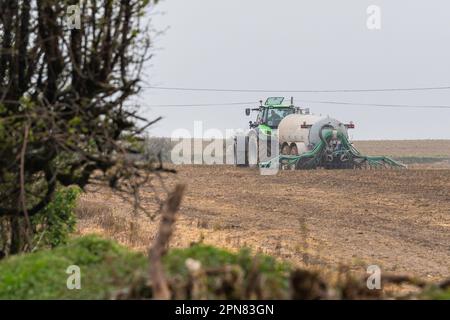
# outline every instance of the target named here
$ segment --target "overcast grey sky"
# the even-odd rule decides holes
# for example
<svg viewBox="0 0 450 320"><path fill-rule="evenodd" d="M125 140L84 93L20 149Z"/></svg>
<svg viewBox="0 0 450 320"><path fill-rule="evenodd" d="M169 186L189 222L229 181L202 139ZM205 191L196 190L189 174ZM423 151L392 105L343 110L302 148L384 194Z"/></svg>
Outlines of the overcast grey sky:
<svg viewBox="0 0 450 320"><path fill-rule="evenodd" d="M213 88L306 90L313 89L349 89L450 86L450 0L340 0L225 0L164 0L153 10L152 19L154 28L158 30L169 29L155 41L155 56L147 69L149 84L157 86ZM399 109L333 105L310 103L296 103L301 106L310 107L314 113L332 116L344 122L354 121L357 127L351 134L353 139L450 139L450 109ZM138 99L146 109L144 114L150 118L161 115L165 118L150 131L155 136L169 136L176 128L185 128L192 131L195 120L203 120L205 128L247 128L249 119L244 113L245 106L172 108L166 107L147 107L151 105L170 104L221 103L256 101L280 94L246 93L227 93L162 91L146 89ZM450 105L450 90L445 91L350 93L292 93L297 100L327 100L366 103L427 105ZM366 11L369 5L378 5L381 9L381 30L369 30L366 25L368 15ZM289 97L290 93L279 95Z"/></svg>

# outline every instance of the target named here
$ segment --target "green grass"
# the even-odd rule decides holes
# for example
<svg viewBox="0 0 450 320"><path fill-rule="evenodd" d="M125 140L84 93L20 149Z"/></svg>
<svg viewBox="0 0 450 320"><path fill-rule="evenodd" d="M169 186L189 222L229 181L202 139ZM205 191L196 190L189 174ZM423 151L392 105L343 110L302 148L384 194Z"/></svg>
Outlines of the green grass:
<svg viewBox="0 0 450 320"><path fill-rule="evenodd" d="M100 299L105 298L112 292L130 282L135 270L145 268L146 264L146 259L143 255L131 252L110 241L100 239L93 236L89 236L75 239L68 244L51 250L47 250L29 254L12 257L0 263L0 299ZM66 283L69 276L66 272L67 268L72 265L78 265L81 270L81 290L71 290L67 289Z"/></svg>
<svg viewBox="0 0 450 320"><path fill-rule="evenodd" d="M423 296L428 299L437 300L450 300L450 290L444 291L440 290L442 291L440 291Z"/></svg>
<svg viewBox="0 0 450 320"><path fill-rule="evenodd" d="M439 300L450 300L450 289L444 290L436 288L431 288L429 289L424 291L420 296L420 298L424 299Z"/></svg>
<svg viewBox="0 0 450 320"><path fill-rule="evenodd" d="M130 251L112 241L102 239L95 236L87 236L71 240L67 245L60 246L52 250L45 250L33 253L11 257L0 262L0 299L106 299L113 293L128 286L137 276L148 273L148 262L146 257L142 254ZM186 249L171 249L163 261L170 276L177 275L187 278L186 258L192 258L201 262L204 268L212 268L227 265L239 265L246 275L252 267L254 259L248 250L243 250L236 254L209 246L201 245L195 245ZM258 261L260 270L267 280L267 284L277 290L284 292L288 286L288 265L276 262L273 258L266 256L260 256ZM66 283L69 276L66 272L67 268L72 265L78 265L81 270L81 290L71 290L67 289Z"/></svg>
<svg viewBox="0 0 450 320"><path fill-rule="evenodd" d="M164 262L169 276L180 275L185 278L188 273L185 263L186 259L191 258L201 262L204 269L220 268L226 265L237 265L242 269L244 276L244 285L248 280L248 276L256 265L258 272L265 278L264 286L266 291L270 292L270 296L274 298L284 298L289 288L289 274L292 268L289 264L280 262L269 256L265 255L258 255L256 260L249 249L243 249L237 253L231 253L225 250L210 246L200 245L196 245L185 249L174 249L170 251L165 258ZM208 288L214 288L215 279L209 276L208 281ZM213 294L209 293L209 298L216 298Z"/></svg>

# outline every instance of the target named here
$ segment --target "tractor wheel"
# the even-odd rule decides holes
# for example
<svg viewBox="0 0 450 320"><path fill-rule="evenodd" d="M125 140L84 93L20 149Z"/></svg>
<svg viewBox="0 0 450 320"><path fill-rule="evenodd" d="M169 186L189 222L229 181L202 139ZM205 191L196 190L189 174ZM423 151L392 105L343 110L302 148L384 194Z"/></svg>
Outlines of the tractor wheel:
<svg viewBox="0 0 450 320"><path fill-rule="evenodd" d="M234 161L234 165L237 167L247 167L248 165L248 151L247 153L248 145L248 140L249 139L245 138L245 154L244 152L245 157L244 159L240 159L239 158L240 162L242 162L242 160L244 160L244 163L243 163L238 163L238 152L237 140L235 140L233 145Z"/></svg>
<svg viewBox="0 0 450 320"><path fill-rule="evenodd" d="M263 139L262 142L259 138L258 141L258 164L262 162L266 162L266 161L270 160L272 152L271 147L270 140L267 140Z"/></svg>

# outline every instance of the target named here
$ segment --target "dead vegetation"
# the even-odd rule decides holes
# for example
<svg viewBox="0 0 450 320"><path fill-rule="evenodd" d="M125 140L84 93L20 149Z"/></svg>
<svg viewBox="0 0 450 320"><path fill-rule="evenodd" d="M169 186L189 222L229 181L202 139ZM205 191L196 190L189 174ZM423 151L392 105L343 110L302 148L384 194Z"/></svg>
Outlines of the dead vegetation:
<svg viewBox="0 0 450 320"><path fill-rule="evenodd" d="M114 199L114 203L110 202L106 199L96 199L89 194L82 196L76 209L78 220L78 234L98 234L113 239L126 246L141 251L147 250L149 245L153 240L157 230L156 225L149 220L144 214L140 213L134 215L129 204L121 201L118 198Z"/></svg>
<svg viewBox="0 0 450 320"><path fill-rule="evenodd" d="M174 191L169 194L161 209L161 219L159 229L149 254L150 266L150 277L152 284L155 299L164 299L166 300L170 298L170 292L167 281L162 262L162 257L166 254L170 240L174 231L175 219L181 203L185 188L185 185L177 185Z"/></svg>

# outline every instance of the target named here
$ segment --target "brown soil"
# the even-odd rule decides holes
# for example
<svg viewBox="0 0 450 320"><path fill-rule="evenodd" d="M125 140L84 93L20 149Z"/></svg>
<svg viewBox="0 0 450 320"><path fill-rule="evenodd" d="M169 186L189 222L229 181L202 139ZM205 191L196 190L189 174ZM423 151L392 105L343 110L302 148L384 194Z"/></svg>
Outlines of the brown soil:
<svg viewBox="0 0 450 320"><path fill-rule="evenodd" d="M298 265L307 265L336 270L345 264L356 271L364 271L368 265L377 264L386 272L404 273L432 280L447 278L450 274L450 169L377 170L355 171L350 170L284 171L275 176L261 176L257 170L227 166L179 166L177 178L169 178L169 186L181 181L188 185L188 190L181 209L173 246L186 246L195 240L233 249L245 246L289 260ZM133 218L131 206L105 189L83 195L79 209L80 218L79 232L83 234L94 232L103 233L141 251L147 249L157 229L157 220L153 221L142 215ZM153 191L150 187L146 190L143 204L151 211L157 208Z"/></svg>

